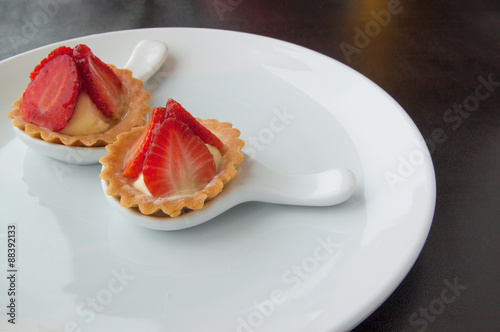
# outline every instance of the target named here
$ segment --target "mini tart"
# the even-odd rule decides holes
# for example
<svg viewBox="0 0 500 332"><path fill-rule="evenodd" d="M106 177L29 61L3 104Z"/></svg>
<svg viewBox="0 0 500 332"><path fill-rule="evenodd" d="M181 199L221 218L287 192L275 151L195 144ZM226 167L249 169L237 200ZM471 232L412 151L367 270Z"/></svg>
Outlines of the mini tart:
<svg viewBox="0 0 500 332"><path fill-rule="evenodd" d="M122 206L126 208L138 208L142 214L169 217L175 217L192 210L198 210L204 207L205 202L215 197L222 191L224 184L234 178L237 172L236 166L242 162L243 156L240 151L246 143L239 138L240 131L232 127L231 123L217 121L213 119L205 120L197 119L200 123L217 136L225 144L221 152L223 161L214 178L207 186L191 196L177 198L173 197L155 197L142 193L133 187L134 179L127 179L122 176L124 160L129 148L142 133L146 127L135 128L130 132L119 135L116 142L106 147L108 154L100 159L100 163L104 166L100 177L108 183L107 194L119 199Z"/></svg>
<svg viewBox="0 0 500 332"><path fill-rule="evenodd" d="M106 132L95 134L70 136L59 132L55 132L26 121L22 119L19 107L22 100L22 96L11 104L15 108L8 113L8 117L13 119L13 125L22 130L27 134L35 138L41 139L47 142L57 144L62 144L68 146L77 146L98 147L105 146L115 141L118 134L129 131L135 127L143 126L147 122L146 115L151 112L151 107L145 103L151 98L149 93L143 90L144 83L140 80L133 77L131 71L127 69L119 69L112 65L108 64L121 81L123 90L127 95L128 110L124 111L124 116L114 124Z"/></svg>

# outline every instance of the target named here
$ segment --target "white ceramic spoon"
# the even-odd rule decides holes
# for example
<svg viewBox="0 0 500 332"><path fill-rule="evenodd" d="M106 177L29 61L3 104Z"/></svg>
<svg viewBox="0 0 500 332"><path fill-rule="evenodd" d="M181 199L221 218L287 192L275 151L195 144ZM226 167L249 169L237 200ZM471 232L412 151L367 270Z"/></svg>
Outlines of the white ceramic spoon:
<svg viewBox="0 0 500 332"><path fill-rule="evenodd" d="M356 187L356 180L353 172L345 168L337 168L315 174L303 175L287 175L268 168L247 155L244 155L244 160L238 168L238 172L235 178L229 182L222 192L212 200L207 202L201 210L191 211L176 218L149 216L141 214L137 209L122 207L117 198L106 195L111 204L121 213L124 218L146 228L168 231L189 228L203 223L212 219L233 207L245 202L256 201L280 204L310 206L330 206L344 202L351 196ZM101 180L102 189L106 192L107 186L107 181Z"/></svg>
<svg viewBox="0 0 500 332"><path fill-rule="evenodd" d="M76 165L86 165L97 164L100 158L107 153L104 147L71 147L60 144L49 143L26 134L23 130L13 127L16 135L20 138L22 142L30 148L36 151L59 161ZM134 77L139 79L145 82L153 76L158 69L162 66L166 59L168 54L168 48L166 44L162 42L154 40L143 40L137 44L124 68L131 70Z"/></svg>

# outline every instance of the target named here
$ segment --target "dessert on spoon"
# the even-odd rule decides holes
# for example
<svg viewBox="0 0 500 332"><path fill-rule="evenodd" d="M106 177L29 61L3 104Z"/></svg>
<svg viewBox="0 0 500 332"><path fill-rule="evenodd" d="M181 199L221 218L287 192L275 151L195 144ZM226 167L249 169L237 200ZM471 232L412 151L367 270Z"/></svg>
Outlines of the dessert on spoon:
<svg viewBox="0 0 500 332"><path fill-rule="evenodd" d="M147 126L133 129L132 131L119 135L116 142L106 147L108 154L100 159L103 169L100 176L107 184L106 194L117 197L124 208L137 208L144 216L153 214L169 217L176 217L189 211L201 209L206 201L211 200L221 192L225 184L236 176L236 166L241 163L243 156L240 151L245 142L239 138L240 131L227 122L220 122L214 119L204 120L195 118L176 101L170 98L164 107L156 107Z"/></svg>
<svg viewBox="0 0 500 332"><path fill-rule="evenodd" d="M355 175L349 169L337 168L320 173L305 175L287 175L271 169L240 152L245 143L239 138L240 132L230 124L213 120L196 119L174 100L169 99L165 107L156 107L147 126L120 135L115 143L107 146L108 154L99 160L103 165L100 177L102 186L109 201L126 218L141 226L159 230L176 230L192 227L210 220L236 205L250 201L257 201L281 204L313 206L328 206L341 203L350 198L356 187Z"/></svg>
<svg viewBox="0 0 500 332"><path fill-rule="evenodd" d="M30 75L30 82L20 98L13 103L14 109L7 115L12 119L16 134L25 144L37 151L61 161L77 164L88 164L97 163L99 158L105 154L104 146L116 140L118 134L146 124L146 115L151 112L151 107L145 103L150 99L150 94L143 90L143 80L149 79L165 60L168 49L164 43L146 40L137 45L125 68L119 69L100 60L86 44L80 44L74 47L62 46L55 49L34 68Z"/></svg>

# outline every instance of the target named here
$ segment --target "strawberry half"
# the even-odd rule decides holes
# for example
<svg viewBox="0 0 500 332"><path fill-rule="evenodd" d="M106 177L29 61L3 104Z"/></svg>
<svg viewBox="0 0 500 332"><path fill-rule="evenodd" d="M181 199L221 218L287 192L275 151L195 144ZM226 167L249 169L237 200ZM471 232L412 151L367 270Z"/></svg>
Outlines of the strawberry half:
<svg viewBox="0 0 500 332"><path fill-rule="evenodd" d="M190 128L182 122L174 119L166 119L161 126L145 159L143 170L144 181L151 194L156 197L177 194L192 194L203 188L214 178L216 169L215 163L212 155L202 140L192 132Z"/></svg>
<svg viewBox="0 0 500 332"><path fill-rule="evenodd" d="M47 57L42 60L41 61L33 70L30 74L30 79L33 80L38 74L43 67L50 61L56 57L64 54L72 56L74 50L70 47L64 46L62 46L55 49L49 53Z"/></svg>
<svg viewBox="0 0 500 332"><path fill-rule="evenodd" d="M122 90L120 80L110 67L93 54L89 47L84 44L78 44L73 51L73 57L76 63L84 84L83 86L93 101L102 112L107 116L113 119L117 119L120 117L122 100Z"/></svg>
<svg viewBox="0 0 500 332"><path fill-rule="evenodd" d="M178 120L188 125L191 130L207 144L214 146L221 151L223 144L221 140L209 130L205 127L199 122L186 110L177 102L169 97L166 104L167 112L167 118L173 118Z"/></svg>
<svg viewBox="0 0 500 332"><path fill-rule="evenodd" d="M23 95L22 101L20 105L20 112L21 116L24 120L54 131L59 131L63 129L71 118L77 101L81 86L79 76L76 65L71 56L63 54L55 56L42 67L36 76L29 84Z"/></svg>
<svg viewBox="0 0 500 332"><path fill-rule="evenodd" d="M127 178L136 178L142 171L144 160L150 148L155 136L159 129L162 123L165 119L166 111L166 107L157 107L153 109L151 118L145 130L134 143L125 159L125 166L122 175Z"/></svg>

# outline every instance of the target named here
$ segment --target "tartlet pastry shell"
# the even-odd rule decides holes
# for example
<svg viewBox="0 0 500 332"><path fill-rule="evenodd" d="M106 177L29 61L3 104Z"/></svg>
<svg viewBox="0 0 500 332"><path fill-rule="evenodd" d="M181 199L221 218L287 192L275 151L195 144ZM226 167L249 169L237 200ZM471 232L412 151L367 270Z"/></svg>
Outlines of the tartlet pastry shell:
<svg viewBox="0 0 500 332"><path fill-rule="evenodd" d="M23 120L21 116L19 107L22 100L23 91L20 98L12 103L14 109L8 113L8 117L13 119L13 125L24 131L27 134L35 138L41 139L47 142L57 144L62 144L68 146L82 146L95 147L104 146L115 141L118 134L124 132L130 131L134 127L142 126L147 122L146 115L151 112L151 107L145 103L151 98L149 93L143 90L144 83L140 80L133 77L131 71L127 69L119 69L112 65L109 65L116 74L122 83L124 90L128 96L128 109L126 115L121 120L106 131L102 133L96 134L72 136L49 130L32 123Z"/></svg>
<svg viewBox="0 0 500 332"><path fill-rule="evenodd" d="M224 184L233 179L237 172L236 166L242 162L243 156L240 151L246 143L239 138L240 131L232 127L231 123L217 121L213 119L206 120L196 119L218 137L225 144L221 152L223 161L213 180L204 188L192 196L176 198L162 197L154 197L140 192L133 187L134 179L127 179L122 176L124 160L129 148L142 133L146 127L135 128L127 133L120 134L115 143L106 146L108 154L100 159L100 163L104 166L100 177L108 183L106 194L119 199L122 206L126 208L138 208L141 213L147 215L153 214L174 217L191 210L198 210L202 208L205 202L215 197L222 191Z"/></svg>

